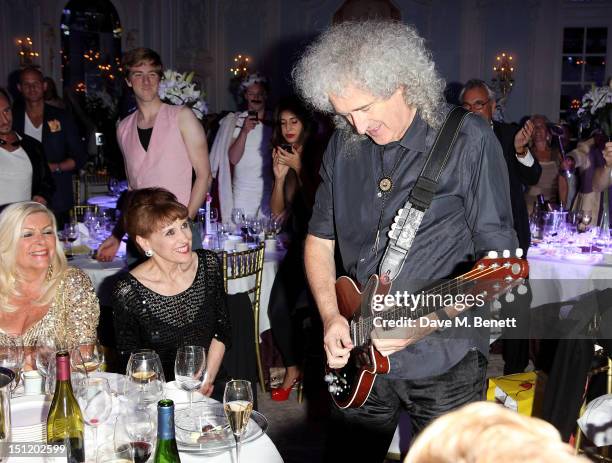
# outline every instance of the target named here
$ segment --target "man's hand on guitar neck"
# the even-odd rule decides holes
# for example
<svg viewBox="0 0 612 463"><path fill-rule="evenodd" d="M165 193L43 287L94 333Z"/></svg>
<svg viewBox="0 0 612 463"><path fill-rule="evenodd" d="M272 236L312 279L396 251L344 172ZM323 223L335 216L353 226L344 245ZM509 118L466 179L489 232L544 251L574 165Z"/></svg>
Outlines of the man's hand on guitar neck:
<svg viewBox="0 0 612 463"><path fill-rule="evenodd" d="M350 335L348 320L338 313L324 321L324 346L327 357L328 366L331 368L342 368L347 364L353 345Z"/></svg>

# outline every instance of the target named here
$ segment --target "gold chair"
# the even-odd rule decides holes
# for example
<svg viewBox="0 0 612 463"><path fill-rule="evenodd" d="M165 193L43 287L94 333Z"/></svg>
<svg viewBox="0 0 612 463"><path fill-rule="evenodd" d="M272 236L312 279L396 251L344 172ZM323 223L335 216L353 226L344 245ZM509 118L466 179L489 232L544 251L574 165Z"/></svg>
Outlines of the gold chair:
<svg viewBox="0 0 612 463"><path fill-rule="evenodd" d="M582 441L583 435L580 426L576 427L575 450L576 454L584 454L595 461L612 462L612 459L609 454L609 446L602 447L594 451L584 450L582 448ZM607 394L612 394L612 361L605 351L600 351L600 355L607 355L607 364L598 368L593 369L588 374L587 384L589 384L592 376L599 374L605 373L607 377L606 380L606 390ZM586 410L587 402L585 398L580 410L579 417L583 415Z"/></svg>
<svg viewBox="0 0 612 463"><path fill-rule="evenodd" d="M72 175L73 196L75 205L76 204L81 204L81 182L79 174L78 173Z"/></svg>
<svg viewBox="0 0 612 463"><path fill-rule="evenodd" d="M94 214L98 213L98 205L76 205L71 209L70 214L71 219L73 219L79 222L83 222L83 217L86 211L89 211Z"/></svg>
<svg viewBox="0 0 612 463"><path fill-rule="evenodd" d="M258 247L246 251L229 253L224 251L222 254L222 268L224 279L224 286L227 294L229 280L234 280L249 277L254 277L254 281L247 292L251 298L252 307L254 312L254 337L258 376L261 389L265 393L265 385L261 354L259 340L259 322L260 306L261 286L264 262L264 245L262 242Z"/></svg>
<svg viewBox="0 0 612 463"><path fill-rule="evenodd" d="M108 187L110 179L110 176L106 174L102 175L96 174L85 174L84 179L84 201L87 201L91 196L103 194L108 194Z"/></svg>

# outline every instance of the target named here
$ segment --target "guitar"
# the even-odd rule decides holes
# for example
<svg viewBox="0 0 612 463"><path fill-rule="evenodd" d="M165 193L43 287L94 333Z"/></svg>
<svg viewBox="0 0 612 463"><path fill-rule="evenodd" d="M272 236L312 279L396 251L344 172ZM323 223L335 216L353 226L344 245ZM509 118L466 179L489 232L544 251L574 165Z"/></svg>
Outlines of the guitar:
<svg viewBox="0 0 612 463"><path fill-rule="evenodd" d="M416 320L434 313L443 306L413 308L404 306L394 306L383 312L377 312L374 300L381 301L391 288L391 284L383 282L378 275L372 275L362 293L354 282L348 277L340 277L335 284L337 301L340 313L349 321L351 338L354 345L347 364L341 369L326 369L325 380L333 400L339 408L358 408L367 400L377 375L389 373L390 369L389 359L378 352L371 342L370 334L374 328L375 317L381 317L387 320L409 319ZM489 256L478 261L472 270L454 279L424 291L425 294L447 295L471 294L479 297L483 301L495 299L504 292L509 303L515 296L509 292L516 286L521 285L518 292L523 294L526 289L522 284L529 272L528 261L521 259L522 250L517 250L517 258L511 258L509 251L503 251L503 257L499 258L496 251L489 252Z"/></svg>

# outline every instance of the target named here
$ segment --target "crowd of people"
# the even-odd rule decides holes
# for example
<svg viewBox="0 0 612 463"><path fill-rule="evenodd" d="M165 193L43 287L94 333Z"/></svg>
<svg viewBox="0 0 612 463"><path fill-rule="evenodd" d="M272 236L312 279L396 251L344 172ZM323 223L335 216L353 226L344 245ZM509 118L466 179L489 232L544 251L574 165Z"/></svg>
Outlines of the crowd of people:
<svg viewBox="0 0 612 463"><path fill-rule="evenodd" d="M416 30L396 22L368 21L336 25L321 35L301 56L292 75L298 95L280 99L273 112L267 108L271 89L265 76L252 73L241 84L245 109L222 117L209 154L207 134L190 109L161 102L158 91L164 68L157 52L140 47L123 55L124 79L136 98L136 110L117 124L117 140L123 155L129 191L123 199L121 219L97 252L98 261L112 261L127 233L130 270L117 279L112 296L116 348L122 369L134 349L154 349L160 356L166 379L171 380L177 348L186 344L203 346L207 352L207 378L200 391L219 399L229 375L223 366L224 353L232 347L231 324L219 261L214 251L204 250L195 218L211 190L224 223L237 208L246 216L272 217L282 222L290 244L274 281L268 308L274 339L287 372L281 385L272 391L273 400L285 401L303 374L303 349L296 312L302 307L318 308L324 331L322 340L329 368L344 368L355 345L347 320L339 311L334 284L338 275L347 274L363 287L384 263L395 214L414 193L434 142L451 109L443 97L444 83ZM472 79L464 85L459 102L467 112L451 144L443 171L435 183L413 242L405 248L401 267L391 267L394 290L416 291L415 282L451 277L459 267L491 250L523 248L526 259L531 241L529 219L539 198L556 207L601 210L601 192L612 187L612 144L597 131L574 147L545 116L533 115L519 125L495 121L496 97L484 80ZM100 307L90 279L82 270L69 266L56 232L67 220L74 204L72 178L86 162L86 150L71 115L61 105L51 83L34 67L21 71L18 88L23 98L14 106L8 92L0 89L0 204L6 206L0 217L0 345L17 338L31 352L42 337L52 337L63 347L96 341ZM511 432L525 456L543 451L519 416L503 412L496 428L488 425L499 409L471 406L449 413L482 397L490 345L475 332L463 331L460 336L412 334L396 338L375 335L371 341L380 353L391 358L391 373L379 376L362 408L332 408L328 457L380 462L385 457L402 409L408 410L415 433L424 429L407 461L489 461L464 449L485 430L493 434ZM505 373L523 372L529 360L528 340L504 340ZM546 452L559 455L555 461L572 461L553 428L532 424L541 440L547 440ZM465 439L449 439L464 414L472 418ZM483 454L499 454L499 447L490 443L481 447ZM336 131L328 134L325 118L334 117ZM337 444L369 441L367 448Z"/></svg>

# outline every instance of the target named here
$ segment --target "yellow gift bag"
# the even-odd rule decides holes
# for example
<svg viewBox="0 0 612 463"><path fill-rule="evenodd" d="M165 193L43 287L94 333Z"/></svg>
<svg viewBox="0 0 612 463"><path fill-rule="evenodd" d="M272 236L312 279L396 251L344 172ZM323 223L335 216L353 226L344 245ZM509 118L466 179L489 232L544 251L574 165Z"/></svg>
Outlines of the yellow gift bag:
<svg viewBox="0 0 612 463"><path fill-rule="evenodd" d="M487 400L500 403L511 410L517 411L521 414L529 416L538 416L540 413L541 398L545 381L545 376L538 372L529 372L503 376L495 378L489 378L489 384L487 392Z"/></svg>

